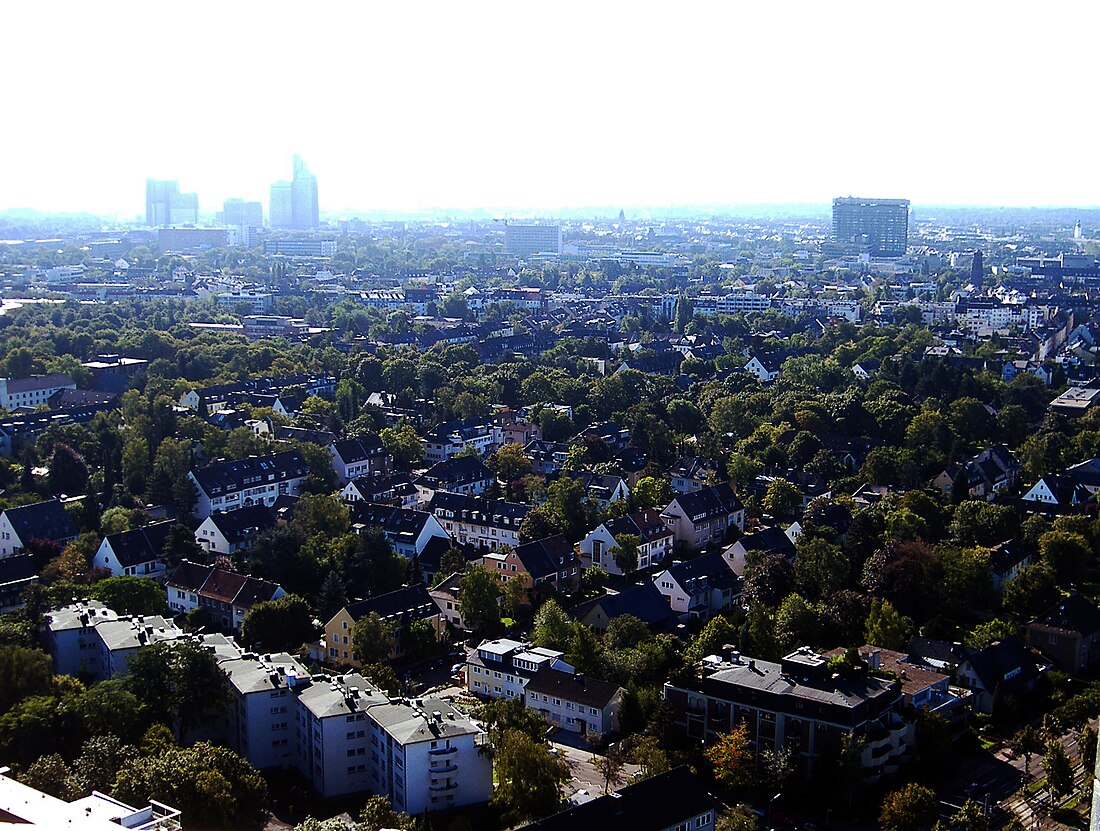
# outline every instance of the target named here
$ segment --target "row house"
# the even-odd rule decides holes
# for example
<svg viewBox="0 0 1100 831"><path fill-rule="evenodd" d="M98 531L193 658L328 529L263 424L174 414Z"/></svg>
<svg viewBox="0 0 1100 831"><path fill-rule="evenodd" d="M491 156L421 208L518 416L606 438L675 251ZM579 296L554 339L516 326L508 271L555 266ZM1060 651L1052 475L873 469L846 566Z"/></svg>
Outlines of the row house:
<svg viewBox="0 0 1100 831"><path fill-rule="evenodd" d="M333 468L342 486L359 477L382 477L393 471L393 457L386 449L377 435L368 434L353 438L336 441L328 447L332 460Z"/></svg>
<svg viewBox="0 0 1100 831"><path fill-rule="evenodd" d="M422 554L434 538L442 538L449 545L451 539L434 515L425 511L413 510L375 503L355 502L349 504L352 526L355 533L362 533L371 527L380 527L384 535L398 555L410 560Z"/></svg>
<svg viewBox="0 0 1100 831"><path fill-rule="evenodd" d="M223 555L228 556L251 548L262 534L274 528L277 523L275 511L264 505L252 505L229 511L217 511L204 519L196 529L194 535L197 544L212 555Z"/></svg>
<svg viewBox="0 0 1100 831"><path fill-rule="evenodd" d="M411 477L405 473L394 473L386 476L369 476L359 477L348 482L340 492L341 499L346 502L369 502L393 505L397 507L411 509L419 505L420 495Z"/></svg>
<svg viewBox="0 0 1100 831"><path fill-rule="evenodd" d="M524 519L531 509L529 505L498 500L487 500L462 494L440 491L434 493L427 509L432 514L455 543L489 550L503 546L514 547L519 545L519 529Z"/></svg>
<svg viewBox="0 0 1100 831"><path fill-rule="evenodd" d="M724 463L711 459L705 459L693 456L679 458L670 468L668 473L673 491L677 493L688 493L701 490L728 478L725 472L725 467Z"/></svg>
<svg viewBox="0 0 1100 831"><path fill-rule="evenodd" d="M479 459L472 456L458 456L437 463L415 480L422 504L429 504L435 492L441 491L476 496L486 493L496 481L495 474Z"/></svg>
<svg viewBox="0 0 1100 831"><path fill-rule="evenodd" d="M337 381L333 375L297 375L267 378L255 378L228 384L214 385L193 390L182 395L179 402L180 406L193 410L205 409L207 413L212 413L230 406L231 402L250 394L272 396L291 389L303 389L306 396L331 397L334 392Z"/></svg>
<svg viewBox="0 0 1100 831"><path fill-rule="evenodd" d="M583 567L597 567L609 574L622 575L623 571L615 559L614 554L619 538L625 535L633 535L639 538L637 569L646 569L656 566L672 553L674 542L674 534L658 512L650 510L635 513L626 517L605 521L591 532L578 544Z"/></svg>
<svg viewBox="0 0 1100 831"><path fill-rule="evenodd" d="M405 641L412 624L418 621L426 621L438 639L445 629L442 615L435 601L424 587L418 584L345 605L324 625L323 658L331 663L349 665L358 668L363 664L355 657L353 645L353 634L356 623L374 613L392 626L393 634L389 653L390 659L399 658L404 654Z"/></svg>
<svg viewBox="0 0 1100 831"><path fill-rule="evenodd" d="M504 582L514 579L522 580L527 589L529 600L538 592L538 587L546 586L556 591L570 594L578 590L581 567L580 559L571 543L565 535L560 534L530 542L510 550L486 553L481 559L481 564L495 573Z"/></svg>
<svg viewBox="0 0 1100 831"><path fill-rule="evenodd" d="M667 601L670 609L683 621L698 621L704 623L716 615L729 610L741 596L742 580L734 571L734 563L724 555L717 552L711 552L684 562L678 562L654 574L652 582Z"/></svg>
<svg viewBox="0 0 1100 831"><path fill-rule="evenodd" d="M662 518L674 534L676 544L685 550L698 551L713 543L722 543L733 529L740 531L744 528L744 509L728 482L693 492L677 495L661 513Z"/></svg>
<svg viewBox="0 0 1100 831"><path fill-rule="evenodd" d="M533 647L528 643L503 638L484 641L468 655L465 670L465 685L470 692L482 698L525 700L526 685L544 666L570 673L574 672L574 668L564 660L564 653L541 647Z"/></svg>
<svg viewBox="0 0 1100 831"><path fill-rule="evenodd" d="M442 423L426 433L423 439L425 461L431 464L439 463L451 458L472 447L480 457L484 457L499 448L503 442L503 435L499 426L481 419L468 419Z"/></svg>
<svg viewBox="0 0 1100 831"><path fill-rule="evenodd" d="M199 608L205 609L218 627L238 631L247 613L255 604L277 599L287 594L282 587L269 581L240 574L213 566L196 563L184 560L168 579L166 586L168 603L174 614L184 614Z"/></svg>
<svg viewBox="0 0 1100 831"><path fill-rule="evenodd" d="M193 512L196 519L203 520L216 511L230 511L238 508L261 504L271 507L281 495L297 496L310 472L308 465L296 449L262 456L217 463L196 471L190 471L188 475L198 494Z"/></svg>
<svg viewBox="0 0 1100 831"><path fill-rule="evenodd" d="M592 735L602 737L619 730L619 714L623 690L618 685L589 677L580 673L560 670L544 665L531 677L525 688L524 701L526 708L542 714L552 726L586 737Z"/></svg>
<svg viewBox="0 0 1100 831"><path fill-rule="evenodd" d="M536 440L528 443L523 449L532 462L532 472L540 475L547 476L557 474L563 469L568 457L569 445L562 443L543 440Z"/></svg>

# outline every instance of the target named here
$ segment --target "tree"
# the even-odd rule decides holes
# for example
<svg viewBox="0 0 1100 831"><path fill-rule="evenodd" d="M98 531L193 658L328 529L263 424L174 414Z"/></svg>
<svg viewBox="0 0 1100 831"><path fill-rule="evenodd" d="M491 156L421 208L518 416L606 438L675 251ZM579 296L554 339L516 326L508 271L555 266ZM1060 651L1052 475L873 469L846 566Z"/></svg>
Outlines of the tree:
<svg viewBox="0 0 1100 831"><path fill-rule="evenodd" d="M539 743L543 742L548 732L552 729L546 719L536 711L528 709L517 699L494 699L479 705L472 713L473 717L484 724L493 746L500 746L507 731L520 731L534 742Z"/></svg>
<svg viewBox="0 0 1100 831"><path fill-rule="evenodd" d="M140 648L128 662L127 686L137 697L148 719L172 725L177 739L184 741L194 727L205 722L225 708L229 700L228 680L213 654L191 639L172 642L161 642Z"/></svg>
<svg viewBox="0 0 1100 831"><path fill-rule="evenodd" d="M797 487L784 479L774 479L768 486L761 505L765 512L778 519L790 518L801 504L802 496Z"/></svg>
<svg viewBox="0 0 1100 831"><path fill-rule="evenodd" d="M257 825L267 798L267 789L264 779L249 763L231 750L205 741L188 748L172 748L159 755L135 757L119 771L115 784L115 795L129 803L148 804L149 799L158 799L179 809L196 825L227 827L252 827Z"/></svg>
<svg viewBox="0 0 1100 831"><path fill-rule="evenodd" d="M578 673L587 674L594 674L600 671L602 646L595 634L586 626L578 621L572 624L572 632L569 647L566 653L568 662L575 668Z"/></svg>
<svg viewBox="0 0 1100 831"><path fill-rule="evenodd" d="M938 806L938 800L933 790L916 783L909 783L900 789L887 794L883 802L879 819L880 826L885 831L916 831L929 827L935 819Z"/></svg>
<svg viewBox="0 0 1100 831"><path fill-rule="evenodd" d="M1093 771L1096 762L1097 742L1097 730L1087 723L1076 730L1075 737L1082 765L1085 771Z"/></svg>
<svg viewBox="0 0 1100 831"><path fill-rule="evenodd" d="M89 597L100 602L121 615L166 615L169 611L164 590L154 579L127 575L119 575L102 580L92 585L89 591Z"/></svg>
<svg viewBox="0 0 1100 831"><path fill-rule="evenodd" d="M348 507L336 497L325 494L305 494L299 498L294 508L291 526L299 531L307 538L318 534L328 538L335 538L347 534L350 529L350 513Z"/></svg>
<svg viewBox="0 0 1100 831"><path fill-rule="evenodd" d="M977 625L965 636L964 643L968 648L980 650L992 645L1006 638L1016 634L1016 626L1010 622L997 618Z"/></svg>
<svg viewBox="0 0 1100 831"><path fill-rule="evenodd" d="M1030 776L1030 768L1031 758L1034 754L1042 752L1045 748L1042 736L1036 728L1029 724L1020 729L1010 740L1010 747L1015 754L1024 758L1024 767L1025 779Z"/></svg>
<svg viewBox="0 0 1100 831"><path fill-rule="evenodd" d="M1092 560L1092 550L1087 540L1082 535L1055 529L1044 534L1039 540L1040 560L1051 569L1059 585L1067 585L1081 581L1087 564Z"/></svg>
<svg viewBox="0 0 1100 831"><path fill-rule="evenodd" d="M749 805L738 804L730 808L716 823L715 831L761 831L760 819Z"/></svg>
<svg viewBox="0 0 1100 831"><path fill-rule="evenodd" d="M0 650L0 715L6 713L20 701L29 696L46 694L51 690L53 677L52 662L47 654L37 649L30 649L19 646L2 646Z"/></svg>
<svg viewBox="0 0 1100 831"><path fill-rule="evenodd" d="M899 613L889 601L876 598L872 601L866 624L866 643L888 649L899 650L906 648L913 629L913 621Z"/></svg>
<svg viewBox="0 0 1100 831"><path fill-rule="evenodd" d="M1024 568L1005 584L1002 596L1002 603L1005 609L1024 619L1030 619L1041 613L1055 603L1060 595L1053 571L1044 563L1038 563Z"/></svg>
<svg viewBox="0 0 1100 831"><path fill-rule="evenodd" d="M724 645L737 642L737 630L725 617L717 616L709 620L685 651L685 657L689 663L693 664L710 655L719 654Z"/></svg>
<svg viewBox="0 0 1100 831"><path fill-rule="evenodd" d="M952 534L964 545L993 546L1011 538L1019 526L1019 518L1011 507L977 500L966 500L957 506L950 527Z"/></svg>
<svg viewBox="0 0 1100 831"><path fill-rule="evenodd" d="M953 831L988 831L989 825L989 820L982 805L972 799L968 798L959 809L951 817L948 824Z"/></svg>
<svg viewBox="0 0 1100 831"><path fill-rule="evenodd" d="M607 749L603 755L596 754L593 758L593 765L603 782L603 794L607 795L623 782L623 769L626 761L624 752L619 745L613 745Z"/></svg>
<svg viewBox="0 0 1100 831"><path fill-rule="evenodd" d="M786 556L776 553L764 555L759 561L747 563L745 571L744 593L752 606L776 607L782 598L789 594L794 584L793 569Z"/></svg>
<svg viewBox="0 0 1100 831"><path fill-rule="evenodd" d="M639 560L639 550L642 544L642 538L635 534L621 534L615 538L616 544L608 552L612 557L616 565L623 574L628 574L637 569Z"/></svg>
<svg viewBox="0 0 1100 831"><path fill-rule="evenodd" d="M514 824L520 821L538 819L554 811L562 800L562 785L572 776L564 759L550 753L550 748L544 743L536 741L522 731L510 729L504 732L499 745L495 747L494 758L497 782L492 802L499 807L509 823Z"/></svg>
<svg viewBox="0 0 1100 831"><path fill-rule="evenodd" d="M184 514L190 514L196 498L196 491L188 476L191 464L191 455L189 441L167 438L162 441L155 454L149 481L149 498L156 502L167 502L174 505Z"/></svg>
<svg viewBox="0 0 1100 831"><path fill-rule="evenodd" d="M535 616L532 636L532 640L535 645L540 647L564 651L569 647L572 634L571 621L555 600L549 599L541 606Z"/></svg>
<svg viewBox="0 0 1100 831"><path fill-rule="evenodd" d="M675 312L675 319L674 324L677 334L682 335L693 317L693 307L691 302L686 295L681 294L677 301Z"/></svg>
<svg viewBox="0 0 1100 831"><path fill-rule="evenodd" d="M288 594L273 600L254 604L245 617L241 625L241 639L249 649L270 652L297 652L304 644L313 640L316 634L312 613L306 600L298 595Z"/></svg>
<svg viewBox="0 0 1100 831"><path fill-rule="evenodd" d="M459 587L459 603L462 619L467 628L480 638L499 630L501 620L499 600L501 590L499 580L495 574L483 566L475 565L470 567L462 577Z"/></svg>
<svg viewBox="0 0 1100 831"><path fill-rule="evenodd" d="M373 664L386 662L393 650L395 631L393 625L376 612L372 612L356 621L352 629L352 645L354 658L363 664Z"/></svg>
<svg viewBox="0 0 1100 831"><path fill-rule="evenodd" d="M75 495L83 493L88 483L90 473L89 468L83 457L67 444L58 443L54 445L54 450L49 466L49 480L51 491L55 494Z"/></svg>
<svg viewBox="0 0 1100 831"><path fill-rule="evenodd" d="M396 427L382 429L378 435L382 443L394 458L395 464L402 467L411 467L423 460L423 446L420 438L411 424L406 421L401 421Z"/></svg>
<svg viewBox="0 0 1100 831"><path fill-rule="evenodd" d="M565 527L560 518L543 505L530 510L522 520L518 534L521 543L529 542L562 533Z"/></svg>
<svg viewBox="0 0 1100 831"><path fill-rule="evenodd" d="M507 443L487 458L486 464L496 475L498 479L506 484L510 488L512 482L530 473L532 469L532 463L530 458L526 453L522 445L514 443Z"/></svg>
<svg viewBox="0 0 1100 831"><path fill-rule="evenodd" d="M793 567L798 588L808 599L823 600L848 585L851 572L851 563L844 549L818 537L814 537L804 534L799 539L796 545L797 554Z"/></svg>
<svg viewBox="0 0 1100 831"><path fill-rule="evenodd" d="M639 509L647 509L667 506L672 500L673 496L670 482L662 478L647 477L639 479L631 494L634 505Z"/></svg>
<svg viewBox="0 0 1100 831"><path fill-rule="evenodd" d="M395 829L399 831L411 831L415 827L412 819L405 813L397 813L387 797L380 795L373 795L368 798L360 813L360 822L354 831L381 831L381 829Z"/></svg>
<svg viewBox="0 0 1100 831"><path fill-rule="evenodd" d="M1059 798L1067 795L1073 790L1074 776L1073 768L1062 744L1058 738L1053 738L1048 742L1043 762L1047 777L1047 784L1054 798Z"/></svg>
<svg viewBox="0 0 1100 831"><path fill-rule="evenodd" d="M722 735L718 739L705 753L713 768L715 778L727 788L746 788L754 784L756 779L755 762L752 745L749 739L747 724L743 722L730 732Z"/></svg>

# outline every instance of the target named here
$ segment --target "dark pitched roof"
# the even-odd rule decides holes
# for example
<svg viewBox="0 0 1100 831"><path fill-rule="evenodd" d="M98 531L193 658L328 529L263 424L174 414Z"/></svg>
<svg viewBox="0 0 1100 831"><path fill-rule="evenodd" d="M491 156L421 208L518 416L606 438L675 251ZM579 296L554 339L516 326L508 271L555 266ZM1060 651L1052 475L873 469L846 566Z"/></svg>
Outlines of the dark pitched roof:
<svg viewBox="0 0 1100 831"><path fill-rule="evenodd" d="M604 525L616 539L622 534L633 534L639 536L644 543L671 536L673 531L661 520L659 512L651 510L634 513L625 517L608 520Z"/></svg>
<svg viewBox="0 0 1100 831"><path fill-rule="evenodd" d="M413 585L374 597L352 603L345 607L355 622L373 613L387 620L398 620L406 624L416 620L429 618L439 614L439 609L423 585Z"/></svg>
<svg viewBox="0 0 1100 831"><path fill-rule="evenodd" d="M386 534L397 535L403 534L417 536L431 517L428 512L401 508L391 505L375 503L355 502L348 506L353 524L381 527Z"/></svg>
<svg viewBox="0 0 1100 831"><path fill-rule="evenodd" d="M795 545L783 530L775 526L759 530L755 533L745 535L740 541L746 551L761 551L765 553L777 553L787 557L793 557L795 553Z"/></svg>
<svg viewBox="0 0 1100 831"><path fill-rule="evenodd" d="M305 476L310 472L308 466L297 450L291 450L258 457L251 457L241 460L221 462L193 472L195 478L202 489L207 495L237 490L249 484L268 481L269 477L275 477L271 481L278 482Z"/></svg>
<svg viewBox="0 0 1100 831"><path fill-rule="evenodd" d="M105 537L120 565L124 567L132 567L158 559L161 555L170 530L177 524L175 519L109 535Z"/></svg>
<svg viewBox="0 0 1100 831"><path fill-rule="evenodd" d="M651 581L646 581L617 593L609 593L578 605L571 610L571 614L578 619L582 619L597 607L601 608L604 615L610 620L623 615L631 615L641 620L653 631L669 629L677 624L678 618L672 611L668 603Z"/></svg>
<svg viewBox="0 0 1100 831"><path fill-rule="evenodd" d="M565 569L580 565L572 544L564 534L560 534L520 545L515 549L515 553L530 575L535 579L558 573Z"/></svg>
<svg viewBox="0 0 1100 831"><path fill-rule="evenodd" d="M618 685L608 682L590 678L582 674L561 671L545 665L531 678L525 688L527 695L537 693L555 696L587 706L602 709L608 705L619 691Z"/></svg>
<svg viewBox="0 0 1100 831"><path fill-rule="evenodd" d="M999 544L990 548L990 566L993 574L1005 574L1011 569L1034 555L1035 551L1033 547L1024 540L1012 539Z"/></svg>
<svg viewBox="0 0 1100 831"><path fill-rule="evenodd" d="M248 608L258 602L271 600L281 588L278 584L223 569L191 562L184 560L168 579L168 586L177 587L196 594L233 605Z"/></svg>
<svg viewBox="0 0 1100 831"><path fill-rule="evenodd" d="M742 510L741 503L728 483L723 483L687 494L678 494L674 501L689 519L696 521L733 513Z"/></svg>
<svg viewBox="0 0 1100 831"><path fill-rule="evenodd" d="M230 544L237 544L275 526L275 515L271 509L263 505L245 506L231 512L215 512L209 518Z"/></svg>
<svg viewBox="0 0 1100 831"><path fill-rule="evenodd" d="M333 445L341 460L346 464L350 464L365 461L372 458L388 455L388 452L377 435L367 434L358 437L336 441Z"/></svg>
<svg viewBox="0 0 1100 831"><path fill-rule="evenodd" d="M993 693L1000 684L1012 687L1025 686L1036 679L1039 673L1034 661L1022 642L1015 635L1009 637L981 650L963 649L963 656L970 665L984 689Z"/></svg>
<svg viewBox="0 0 1100 831"><path fill-rule="evenodd" d="M77 529L60 501L56 499L3 510L3 514L6 515L20 541L24 545L35 539L46 539L59 542L77 537Z"/></svg>
<svg viewBox="0 0 1100 831"><path fill-rule="evenodd" d="M492 481L496 478L491 470L479 459L472 456L455 456L434 465L425 472L424 478L430 482L449 485L463 485L485 480Z"/></svg>
<svg viewBox="0 0 1100 831"><path fill-rule="evenodd" d="M681 766L625 787L616 794L599 797L524 827L525 831L576 831L580 829L599 829L603 831L659 831L676 826L699 815L715 809L716 803L700 779L686 766Z"/></svg>
<svg viewBox="0 0 1100 831"><path fill-rule="evenodd" d="M667 569L669 575L673 577L679 585L686 588L693 581L704 582L713 588L737 588L740 580L719 552L712 552L683 562L675 563Z"/></svg>
<svg viewBox="0 0 1100 831"><path fill-rule="evenodd" d="M1100 608L1078 592L1071 592L1069 595L1047 610L1028 626L1064 633L1078 633L1086 637L1100 630Z"/></svg>
<svg viewBox="0 0 1100 831"><path fill-rule="evenodd" d="M0 588L14 584L35 580L38 576L39 570L33 554L19 554L0 559Z"/></svg>

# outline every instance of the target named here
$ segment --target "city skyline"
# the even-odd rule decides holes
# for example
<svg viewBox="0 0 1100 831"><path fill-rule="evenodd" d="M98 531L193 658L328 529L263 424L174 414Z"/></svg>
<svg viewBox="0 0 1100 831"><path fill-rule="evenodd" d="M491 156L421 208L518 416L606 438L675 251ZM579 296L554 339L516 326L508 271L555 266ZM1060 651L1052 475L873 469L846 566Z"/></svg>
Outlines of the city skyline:
<svg viewBox="0 0 1100 831"><path fill-rule="evenodd" d="M917 204L1092 206L1100 203L1100 173L1082 163L1081 130L1091 119L1082 109L1080 79L1089 77L1090 34L1100 12L1089 7L1066 16L1047 9L929 3L918 16L877 4L696 9L667 18L642 9L593 8L566 4L553 17L491 4L475 11L431 4L379 10L343 6L310 16L278 3L258 15L240 6L164 19L135 5L120 4L121 48L102 50L97 35L107 23L92 7L67 6L68 26L52 27L44 9L27 3L12 11L13 29L22 33L0 59L8 77L29 77L8 96L22 127L4 136L10 159L0 207L138 216L145 179L175 179L211 214L228 196L264 202L292 152L300 153L323 186L322 214L504 207L545 214L582 206L825 204L838 195L903 195ZM199 92L226 86L225 65L263 67L263 78L247 99ZM171 62L153 74L135 70L154 41L158 52L191 54L199 43L212 60ZM308 61L272 61L269 49L290 28L300 44L318 44ZM50 91L71 88L70 67L81 66L81 90L59 107ZM128 123L125 129L106 129L112 95ZM365 51L359 41L364 31L379 33ZM1046 117L1054 113L1066 129L1051 129ZM65 62L42 61L44 54L66 54ZM1057 28L1057 39L1037 36Z"/></svg>

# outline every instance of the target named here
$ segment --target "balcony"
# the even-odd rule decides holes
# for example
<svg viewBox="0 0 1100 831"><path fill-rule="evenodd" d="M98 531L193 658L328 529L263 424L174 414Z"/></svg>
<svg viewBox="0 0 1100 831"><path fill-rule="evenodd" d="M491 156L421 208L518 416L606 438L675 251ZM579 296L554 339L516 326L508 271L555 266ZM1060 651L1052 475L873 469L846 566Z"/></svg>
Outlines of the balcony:
<svg viewBox="0 0 1100 831"><path fill-rule="evenodd" d="M447 773L452 772L458 769L458 765L453 761L447 761L440 763L432 761L429 767L430 773L434 774Z"/></svg>
<svg viewBox="0 0 1100 831"><path fill-rule="evenodd" d="M429 750L429 755L433 757L439 757L457 752L458 748L457 746L451 746L449 747L443 747Z"/></svg>
<svg viewBox="0 0 1100 831"><path fill-rule="evenodd" d="M446 783L432 784L428 786L431 792L444 792L456 789L458 788L458 783L454 782L444 782Z"/></svg>

